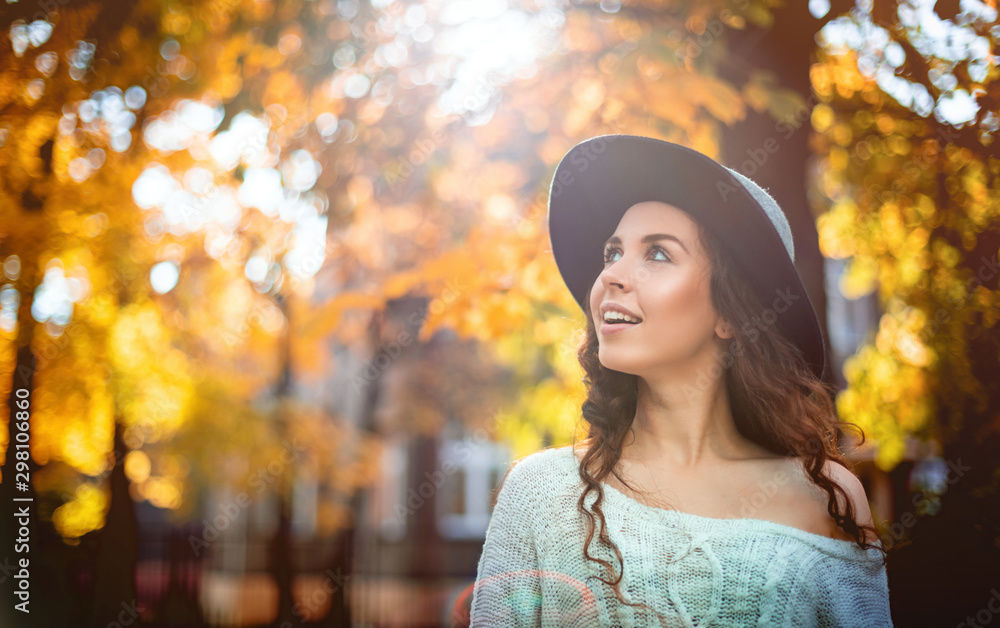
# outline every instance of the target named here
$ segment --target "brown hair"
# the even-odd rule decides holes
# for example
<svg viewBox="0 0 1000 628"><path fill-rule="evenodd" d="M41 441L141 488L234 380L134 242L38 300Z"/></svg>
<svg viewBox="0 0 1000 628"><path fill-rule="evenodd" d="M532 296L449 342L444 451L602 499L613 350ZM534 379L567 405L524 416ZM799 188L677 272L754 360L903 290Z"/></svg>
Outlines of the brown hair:
<svg viewBox="0 0 1000 628"><path fill-rule="evenodd" d="M758 331L745 323L760 319L765 309L719 240L695 219L702 243L711 263L711 291L713 306L731 326L734 334L728 347L738 342L742 350L725 370L725 382L736 427L745 438L777 454L802 457L810 479L827 493L829 515L864 549L879 548L886 563L886 550L865 540L864 530L878 531L871 525L858 526L853 507L844 489L821 472L829 459L851 470L850 462L838 451L838 424L855 426L864 442L864 432L856 424L838 420L832 399L835 389L815 376L801 351L770 324ZM614 582L592 575L613 588L617 599L630 606L649 606L625 602L618 586L623 576L624 564L621 552L608 536L602 507L604 496L602 481L612 473L621 483L629 487L616 468L621 457L624 438L630 430L637 409L637 376L605 368L599 361L597 336L593 316L587 316L586 336L576 355L586 375L587 398L582 405L582 414L588 426L587 449L578 467L585 488L578 500L578 508L588 519L588 533L584 546L585 559L595 561L614 573L610 562L591 555L588 549L596 529L595 513L601 522L598 539L612 549L622 568ZM591 513L586 510L585 500L592 490L598 494ZM841 513L835 493L843 495L845 507ZM590 303L590 289L584 302Z"/></svg>

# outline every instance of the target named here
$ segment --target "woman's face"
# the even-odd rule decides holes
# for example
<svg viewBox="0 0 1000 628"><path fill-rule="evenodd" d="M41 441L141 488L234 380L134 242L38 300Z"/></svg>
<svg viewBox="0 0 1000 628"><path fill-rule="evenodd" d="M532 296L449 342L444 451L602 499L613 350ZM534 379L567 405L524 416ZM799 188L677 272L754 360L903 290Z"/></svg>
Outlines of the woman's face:
<svg viewBox="0 0 1000 628"><path fill-rule="evenodd" d="M636 203L626 211L604 249L605 266L591 290L590 306L599 342L599 360L606 368L636 375L652 375L690 367L697 369L710 364L720 350L716 333L729 338L729 329L712 305L710 289L711 266L699 238L696 225L686 213L674 206L658 201ZM640 322L632 324L618 320L605 322L605 312L609 308L628 311Z"/></svg>

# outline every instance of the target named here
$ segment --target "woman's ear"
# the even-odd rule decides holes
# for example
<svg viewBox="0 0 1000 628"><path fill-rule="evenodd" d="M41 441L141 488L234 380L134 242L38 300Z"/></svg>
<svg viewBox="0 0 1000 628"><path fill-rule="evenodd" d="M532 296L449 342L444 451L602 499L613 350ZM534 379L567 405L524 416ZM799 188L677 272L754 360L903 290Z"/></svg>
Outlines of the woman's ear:
<svg viewBox="0 0 1000 628"><path fill-rule="evenodd" d="M716 336L723 339L727 339L732 338L734 334L732 326L728 322L721 320L716 326L715 331Z"/></svg>

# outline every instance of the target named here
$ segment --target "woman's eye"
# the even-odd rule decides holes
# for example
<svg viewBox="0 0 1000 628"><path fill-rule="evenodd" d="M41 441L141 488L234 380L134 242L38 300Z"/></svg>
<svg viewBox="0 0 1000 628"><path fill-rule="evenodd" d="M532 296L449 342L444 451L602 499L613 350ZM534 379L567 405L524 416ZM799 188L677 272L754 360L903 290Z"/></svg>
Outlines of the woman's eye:
<svg viewBox="0 0 1000 628"><path fill-rule="evenodd" d="M654 255L662 255L662 261L670 261L670 257L663 248L659 247L653 247L652 251Z"/></svg>
<svg viewBox="0 0 1000 628"><path fill-rule="evenodd" d="M654 246L649 249L651 256L660 256L653 259L656 261L671 261L670 257L662 247ZM610 248L605 250L603 258L605 264L615 260L616 255L620 256L621 253L618 249Z"/></svg>

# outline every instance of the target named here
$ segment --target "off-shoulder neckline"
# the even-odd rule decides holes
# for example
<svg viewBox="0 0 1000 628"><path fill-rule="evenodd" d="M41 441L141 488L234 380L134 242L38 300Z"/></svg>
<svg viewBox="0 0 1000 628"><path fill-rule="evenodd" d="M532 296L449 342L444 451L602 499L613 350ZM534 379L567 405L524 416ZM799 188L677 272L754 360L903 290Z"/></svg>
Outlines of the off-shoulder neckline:
<svg viewBox="0 0 1000 628"><path fill-rule="evenodd" d="M627 495L609 484L601 482L606 495L620 504L625 512L634 516L658 521L675 526L679 523L689 529L709 533L716 532L727 533L739 529L755 533L769 533L786 536L808 544L831 555L850 560L871 560L882 553L876 548L863 549L854 541L833 538L769 520L750 518L717 518L698 515L674 509L666 509L645 504ZM558 448L548 448L539 452L559 453L568 462L572 463L572 470L578 474L578 460L574 454L571 445ZM876 540L877 544L881 545L881 540Z"/></svg>

